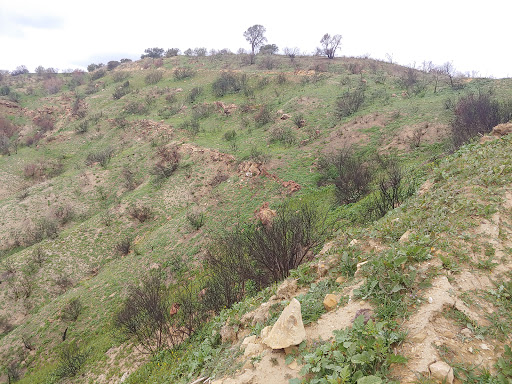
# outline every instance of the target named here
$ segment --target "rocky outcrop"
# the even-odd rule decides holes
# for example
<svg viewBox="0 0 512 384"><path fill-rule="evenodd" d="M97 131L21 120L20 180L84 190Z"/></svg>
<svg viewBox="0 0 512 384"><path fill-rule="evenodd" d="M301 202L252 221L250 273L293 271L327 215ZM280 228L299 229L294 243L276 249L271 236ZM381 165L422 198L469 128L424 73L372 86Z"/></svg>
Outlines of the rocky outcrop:
<svg viewBox="0 0 512 384"><path fill-rule="evenodd" d="M498 125L493 128L491 133L493 136L502 137L512 133L512 123L506 123L504 124L500 124Z"/></svg>
<svg viewBox="0 0 512 384"><path fill-rule="evenodd" d="M306 334L302 320L301 309L301 305L297 299L293 298L288 306L284 309L279 318L270 331L267 337L262 342L273 349L281 349L300 344L306 337Z"/></svg>

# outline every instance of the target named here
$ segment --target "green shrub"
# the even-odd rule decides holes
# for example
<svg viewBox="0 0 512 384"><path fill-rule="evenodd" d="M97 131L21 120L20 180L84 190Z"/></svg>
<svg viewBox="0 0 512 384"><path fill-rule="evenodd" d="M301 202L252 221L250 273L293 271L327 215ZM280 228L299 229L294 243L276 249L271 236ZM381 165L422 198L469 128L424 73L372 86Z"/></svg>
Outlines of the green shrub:
<svg viewBox="0 0 512 384"><path fill-rule="evenodd" d="M296 141L296 136L294 131L290 127L282 126L276 126L270 131L269 138L269 143L279 142L285 145L289 146L293 145Z"/></svg>
<svg viewBox="0 0 512 384"><path fill-rule="evenodd" d="M61 312L61 319L67 322L74 322L77 320L83 309L83 306L81 302L80 298L74 298L70 300L69 300L62 309Z"/></svg>
<svg viewBox="0 0 512 384"><path fill-rule="evenodd" d="M195 211L187 213L187 219L190 224L195 230L199 230L204 224L204 214L205 213Z"/></svg>
<svg viewBox="0 0 512 384"><path fill-rule="evenodd" d="M254 119L257 125L261 127L269 123L273 122L273 118L270 106L266 104L263 104L259 109L257 113L254 115Z"/></svg>
<svg viewBox="0 0 512 384"><path fill-rule="evenodd" d="M58 379L68 378L76 376L81 370L88 356L87 352L79 348L78 344L75 342L70 342L72 343L67 343L62 346L59 355L58 365L57 369L55 373Z"/></svg>
<svg viewBox="0 0 512 384"><path fill-rule="evenodd" d="M202 94L203 90L203 88L201 87L195 87L191 89L187 97L187 99L189 102L190 103L194 103L198 97Z"/></svg>
<svg viewBox="0 0 512 384"><path fill-rule="evenodd" d="M108 147L104 149L94 152L90 152L87 156L85 162L85 164L89 166L95 163L99 163L101 166L105 168L107 166L114 154L114 150L112 147Z"/></svg>
<svg viewBox="0 0 512 384"><path fill-rule="evenodd" d="M224 133L224 140L229 141L231 141L235 139L237 134L235 130L229 130Z"/></svg>
<svg viewBox="0 0 512 384"><path fill-rule="evenodd" d="M217 97L221 97L227 94L236 93L241 91L247 87L247 76L244 74L238 74L231 72L223 72L220 76L212 85L212 90L213 94Z"/></svg>
<svg viewBox="0 0 512 384"><path fill-rule="evenodd" d="M163 75L163 73L162 72L157 70L153 70L146 75L144 79L146 84L150 85L155 84L156 84L162 79Z"/></svg>
<svg viewBox="0 0 512 384"><path fill-rule="evenodd" d="M342 95L338 97L335 103L335 116L339 119L349 116L358 111L363 104L365 100L365 94L363 88L359 88L352 91L347 91Z"/></svg>
<svg viewBox="0 0 512 384"><path fill-rule="evenodd" d="M196 72L193 68L189 67L177 67L174 71L173 73L176 80L182 80L186 78L190 78L194 76L195 76Z"/></svg>

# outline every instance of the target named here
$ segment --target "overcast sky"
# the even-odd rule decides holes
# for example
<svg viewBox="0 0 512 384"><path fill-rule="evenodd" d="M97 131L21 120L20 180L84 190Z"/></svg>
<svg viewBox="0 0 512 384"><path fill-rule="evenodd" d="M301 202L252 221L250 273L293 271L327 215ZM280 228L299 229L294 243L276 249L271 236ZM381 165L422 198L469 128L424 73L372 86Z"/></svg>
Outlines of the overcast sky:
<svg viewBox="0 0 512 384"><path fill-rule="evenodd" d="M477 72L481 76L512 77L511 27L512 5L511 0L435 0L425 1L403 0L350 0L316 1L260 0L256 1L212 0L181 1L129 0L88 0L81 2L53 0L0 0L0 69L12 70L20 65L25 65L32 73L37 66L65 69L84 68L89 64L124 58L139 59L145 48L153 47L185 49L199 47L214 49L228 48L234 52L241 48L250 49L242 34L250 26L261 23L266 29L267 42L276 44L281 50L285 47L298 47L304 52L313 53L324 33L343 35L342 45L338 55L357 56L368 54L373 58L385 60L390 54L394 61L404 65L419 65L425 60L440 64L450 61L458 72Z"/></svg>

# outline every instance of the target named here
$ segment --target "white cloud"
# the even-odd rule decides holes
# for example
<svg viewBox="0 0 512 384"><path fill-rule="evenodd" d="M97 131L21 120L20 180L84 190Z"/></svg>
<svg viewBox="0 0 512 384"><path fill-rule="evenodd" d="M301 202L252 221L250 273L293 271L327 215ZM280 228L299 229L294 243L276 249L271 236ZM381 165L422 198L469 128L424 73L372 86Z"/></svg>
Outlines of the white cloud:
<svg viewBox="0 0 512 384"><path fill-rule="evenodd" d="M2 49L0 69L12 69L24 63L31 71L38 65L57 67L61 69L87 66L90 62L117 60L124 57L137 58L147 47L177 47L183 50L190 47L229 48L234 51L241 47L249 48L242 34L251 25L260 24L266 27L268 42L277 44L280 48L297 46L303 51L312 53L324 32L343 35L341 54L351 56L369 53L372 57L382 59L390 52L400 64L417 64L426 59L440 64L449 60L461 71L477 70L483 75L502 77L511 74L507 49L509 35L508 20L512 6L509 2L490 0L473 4L467 1L445 1L413 2L403 0L332 1L303 2L262 0L258 2L223 1L167 2L148 0L137 2L93 0L71 4L67 1L0 0L0 45Z"/></svg>

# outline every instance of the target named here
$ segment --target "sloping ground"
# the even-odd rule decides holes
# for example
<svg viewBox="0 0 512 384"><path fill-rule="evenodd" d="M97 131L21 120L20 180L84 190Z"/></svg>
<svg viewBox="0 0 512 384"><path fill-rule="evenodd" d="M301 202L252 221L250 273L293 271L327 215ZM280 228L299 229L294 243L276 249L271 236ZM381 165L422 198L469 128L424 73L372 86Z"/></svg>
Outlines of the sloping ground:
<svg viewBox="0 0 512 384"><path fill-rule="evenodd" d="M350 327L357 312L363 308L373 308L378 316L385 304L369 294L369 302L360 299L356 289L366 285L371 276L365 276L364 269L388 252L407 254L407 249L422 244L427 259L419 263L404 264L404 272L411 268L424 275L429 275L427 287L403 294L408 304L407 314L396 318L400 329L406 333L405 341L395 347L395 352L408 358L407 364L394 364L388 377L402 383L412 383L430 378L435 382L441 381L434 362L446 362L451 371L445 380L457 383L465 382L469 375L479 375L486 371L493 375L500 373L503 368L497 369L496 363L503 354L504 346L512 344L512 160L508 154L512 149L512 135L502 139L483 144L472 144L445 160L415 197L377 223L363 236L349 245L364 250L360 258L369 262L360 264L354 279L339 292L350 299L305 328L307 345L331 338L333 331ZM240 358L242 368L232 377L215 379L214 384L270 383L285 384L292 378L302 378L300 359L285 359L289 351L269 349L259 338L244 339L245 332L240 332L239 343L233 348L245 348L245 354ZM337 268L342 250L334 246L327 256L320 254L317 261L309 267L312 271L329 270L327 276L320 279L334 279L340 276ZM252 312L252 317L259 314L277 300L274 295L270 301ZM293 291L286 299L302 293Z"/></svg>
<svg viewBox="0 0 512 384"><path fill-rule="evenodd" d="M247 219L265 202L275 205L294 192L303 197L315 189L315 167L320 153L337 149L349 143L367 145L367 150L375 152L382 144L410 150L416 142L421 148L414 148L415 164L440 153L443 149L428 146L443 137L450 114L442 108L442 101L457 94L446 85L435 94L429 90L419 97L403 95L398 81L405 69L372 60L305 58L292 63L285 57L276 58L280 71L268 71L260 67L241 65L235 56L227 59L177 57L164 60L164 67L159 67L151 60L124 65L96 80L83 73L82 83L72 85L72 74L58 75L65 85L57 94L50 96L37 76L3 78L21 96L19 104L0 99L0 113L8 116L21 127L19 152L0 157L0 245L6 266L1 270L0 317L1 323L0 355L4 366L12 360L19 363L26 382L45 382L58 365L58 353L64 337L92 350L83 375L72 378L71 382L113 382L127 376L131 347L119 348L125 342L111 336L111 319L123 298L128 284L150 269L160 269L173 283L201 261L202 249L210 232L219 229L219 220L228 227L234 221ZM16 246L20 234L67 205L73 206L73 218L60 222L56 238L47 238L31 246ZM362 110L342 119L333 119L334 103L341 94L340 81L346 89L358 88L364 76L367 98ZM174 174L162 185L155 185L150 173L157 160L157 149L177 144L183 161ZM212 82L227 68L237 68L234 72L247 74L250 87L246 91L218 97L211 92ZM354 234L361 242L361 252L372 248L374 254L390 248L389 237L396 239L409 228L396 225L377 242L372 238L382 232ZM331 326L345 316L343 311L336 311L310 327L309 338L328 337ZM73 324L63 321L61 314L66 304L79 297L84 309ZM129 214L131 206L145 203L154 213L150 221L140 222ZM131 92L119 99L112 96L122 83L113 76L125 70ZM86 161L87 156L111 148L114 155L106 165ZM187 221L187 214L195 209L205 214L204 228L194 229ZM55 126L40 135L34 119L40 116L55 117ZM172 71L179 66L186 66L197 71L193 78L175 79ZM124 237L133 239L133 250L122 257L115 248ZM24 176L25 166L43 164L46 174L39 177ZM264 103L271 109L270 121L261 125L255 119ZM148 86L144 78L154 71L163 72L162 81ZM508 81L503 81L494 90L501 96L509 91ZM348 281L337 294L347 296L351 286L360 282ZM136 182L133 190L126 186L126 168ZM299 127L292 119L301 113L306 125ZM197 100L189 99L195 87L203 90ZM349 68L355 62L366 70L356 73ZM478 88L490 85L483 80L467 86ZM414 136L417 128L425 129L417 142ZM200 122L196 132L189 126L192 121ZM428 89L428 74L422 74L421 79ZM220 104L225 108L209 109ZM377 250L373 243L383 244Z"/></svg>

